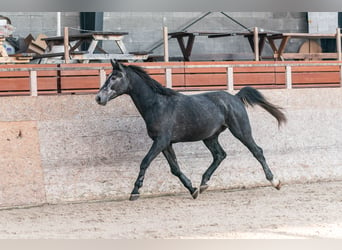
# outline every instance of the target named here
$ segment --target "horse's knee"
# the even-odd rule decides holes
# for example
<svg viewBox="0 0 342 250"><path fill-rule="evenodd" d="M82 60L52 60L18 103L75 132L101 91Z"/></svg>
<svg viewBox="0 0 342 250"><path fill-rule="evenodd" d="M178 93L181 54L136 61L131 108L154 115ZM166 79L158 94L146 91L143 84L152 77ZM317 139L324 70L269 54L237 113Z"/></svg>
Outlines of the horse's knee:
<svg viewBox="0 0 342 250"><path fill-rule="evenodd" d="M254 155L254 157L258 158L256 159L264 158L263 149L257 146L255 147L251 150L253 155Z"/></svg>
<svg viewBox="0 0 342 250"><path fill-rule="evenodd" d="M179 176L181 172L180 171L178 168L171 167L171 173L176 176Z"/></svg>
<svg viewBox="0 0 342 250"><path fill-rule="evenodd" d="M222 151L220 155L220 160L224 160L227 156L226 152Z"/></svg>
<svg viewBox="0 0 342 250"><path fill-rule="evenodd" d="M227 155L225 151L223 151L219 152L219 153L215 155L214 160L217 161L221 162L222 161L227 157Z"/></svg>

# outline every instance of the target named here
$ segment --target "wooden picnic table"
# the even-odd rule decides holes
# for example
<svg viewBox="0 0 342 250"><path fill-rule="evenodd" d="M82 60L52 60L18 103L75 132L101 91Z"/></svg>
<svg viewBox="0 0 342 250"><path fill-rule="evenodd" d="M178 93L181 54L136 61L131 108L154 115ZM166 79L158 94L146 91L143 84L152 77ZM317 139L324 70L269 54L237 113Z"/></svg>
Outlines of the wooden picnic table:
<svg viewBox="0 0 342 250"><path fill-rule="evenodd" d="M179 32L172 32L167 34L172 38L176 38L178 42L180 48L184 59L184 61L190 61L190 58L192 53L192 49L195 41L195 37L198 36L203 36L218 35L223 33L213 32L195 32L181 31ZM184 38L186 38L187 37L188 39L186 43L185 42Z"/></svg>
<svg viewBox="0 0 342 250"><path fill-rule="evenodd" d="M213 32L174 32L168 34L173 38L177 38L180 47L185 61L190 61L192 50L196 36L206 36L209 38L214 38L238 36L244 37L248 39L251 49L254 54L254 59L258 60L262 58L262 54L266 43L269 44L273 52L272 56L274 60L297 59L305 59L309 58L322 59L337 59L341 60L341 35L338 28L336 34L333 33L329 34L294 33L286 33L263 31L259 32L255 28L253 32ZM321 39L324 38L337 39L337 53L302 53L298 52L292 53L284 53L290 39L306 39L308 40ZM185 45L184 37L188 37L188 41ZM276 40L280 40L277 46Z"/></svg>
<svg viewBox="0 0 342 250"><path fill-rule="evenodd" d="M341 46L338 40L341 40L341 35L338 31L335 35L334 33L328 34L323 34L301 33L284 33L274 34L266 37L273 51L275 60L296 59L312 58L323 59L333 59L331 58L337 59L340 57L337 55L341 53ZM294 38L297 39L306 39L310 40L326 38L337 39L337 53L284 53L289 40ZM276 45L275 40L281 40L279 46Z"/></svg>
<svg viewBox="0 0 342 250"><path fill-rule="evenodd" d="M126 47L123 41L124 36L129 34L126 32L92 32L90 33L84 33L72 35L68 35L69 47L69 53L70 59L81 60L86 63L90 60L102 60L113 59L130 61L141 60L146 60L148 57L148 52L129 52ZM54 37L42 38L47 44L47 48L44 54L39 56L42 60L41 63L46 63L49 57L64 56L64 53L54 53L54 47L64 45L64 36L56 36ZM112 54L108 53L97 44L101 41L107 41L109 40L115 42L119 49L121 53ZM81 45L87 42L91 44L86 51L83 51ZM96 48L97 50L95 54Z"/></svg>
<svg viewBox="0 0 342 250"><path fill-rule="evenodd" d="M254 32L238 32L240 33L232 32L191 32L183 31L181 32L175 32L169 33L170 36L177 39L179 45L183 55L184 61L190 61L191 53L192 55L192 50L196 36L206 36L209 38L217 38L226 37L239 36L243 36L247 38L251 47L253 53L255 54L255 47L256 49L255 43ZM258 55L261 55L264 47L267 36L275 33L265 32L259 32L258 35L258 44L257 48L258 52ZM188 37L187 43L185 44L184 37Z"/></svg>
<svg viewBox="0 0 342 250"><path fill-rule="evenodd" d="M277 34L273 32L257 32L257 36L254 32L239 32L233 33L235 32L232 33L226 33L209 35L208 37L211 38L229 37L232 36L242 36L248 39L251 49L253 52L255 56L253 56L259 60L259 57L260 59L265 45L266 40L270 35ZM256 42L258 43L256 47Z"/></svg>

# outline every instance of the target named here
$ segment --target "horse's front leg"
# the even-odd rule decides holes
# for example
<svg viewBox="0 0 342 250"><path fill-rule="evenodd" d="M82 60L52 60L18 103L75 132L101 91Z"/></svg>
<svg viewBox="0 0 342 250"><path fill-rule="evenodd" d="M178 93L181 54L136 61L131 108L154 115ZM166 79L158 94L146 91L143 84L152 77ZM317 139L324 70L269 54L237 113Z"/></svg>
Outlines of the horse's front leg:
<svg viewBox="0 0 342 250"><path fill-rule="evenodd" d="M166 139L162 138L164 139L156 139L153 144L149 151L142 161L140 167L140 169L139 174L130 197L130 200L133 201L138 199L140 195L139 193L139 189L143 186L143 183L145 175L146 170L149 166L151 162L155 159L157 155L165 149L169 143Z"/></svg>
<svg viewBox="0 0 342 250"><path fill-rule="evenodd" d="M193 187L191 181L184 175L180 169L179 165L178 165L175 153L172 147L172 145L169 145L164 151L163 149L163 153L169 164L170 165L172 174L178 177L183 184L189 191L193 198L196 199L198 196L198 189Z"/></svg>

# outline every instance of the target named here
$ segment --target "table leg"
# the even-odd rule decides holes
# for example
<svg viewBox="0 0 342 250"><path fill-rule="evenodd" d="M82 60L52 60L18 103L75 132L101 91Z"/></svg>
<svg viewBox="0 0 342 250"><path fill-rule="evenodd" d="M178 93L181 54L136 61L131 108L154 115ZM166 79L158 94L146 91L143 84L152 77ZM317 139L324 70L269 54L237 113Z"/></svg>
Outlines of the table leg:
<svg viewBox="0 0 342 250"><path fill-rule="evenodd" d="M290 36L285 36L287 37L283 37L280 45L278 51L278 58L276 59L280 60L284 60L282 58L282 55L290 38Z"/></svg>
<svg viewBox="0 0 342 250"><path fill-rule="evenodd" d="M278 50L276 46L273 38L269 37L267 37L267 39L271 48L273 52L273 56L275 60L278 58Z"/></svg>
<svg viewBox="0 0 342 250"><path fill-rule="evenodd" d="M89 46L87 51L89 55L92 55L93 54L98 43L98 40L92 40L92 41ZM84 60L83 64L84 63L89 63L89 60Z"/></svg>
<svg viewBox="0 0 342 250"><path fill-rule="evenodd" d="M258 47L258 57L261 58L262 53L265 43L265 36L259 36ZM254 54L256 54L255 49L255 47L254 36L249 36L247 37L251 48Z"/></svg>
<svg viewBox="0 0 342 250"><path fill-rule="evenodd" d="M265 36L260 36L259 41L259 55L260 59L262 57L262 53L264 48L265 42L266 41Z"/></svg>
<svg viewBox="0 0 342 250"><path fill-rule="evenodd" d="M178 42L180 47L185 61L190 61L190 58L194 42L195 38L195 35L191 34L189 34L188 37L187 45L185 47L184 40L184 36L178 36L177 39Z"/></svg>
<svg viewBox="0 0 342 250"><path fill-rule="evenodd" d="M115 40L115 41L117 45L121 51L122 54L129 54L122 40Z"/></svg>

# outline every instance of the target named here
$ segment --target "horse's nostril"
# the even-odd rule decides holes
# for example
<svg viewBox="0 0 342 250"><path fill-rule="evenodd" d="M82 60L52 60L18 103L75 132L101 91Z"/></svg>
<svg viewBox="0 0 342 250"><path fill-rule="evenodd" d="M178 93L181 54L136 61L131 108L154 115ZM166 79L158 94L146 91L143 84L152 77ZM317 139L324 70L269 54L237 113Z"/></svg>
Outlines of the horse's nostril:
<svg viewBox="0 0 342 250"><path fill-rule="evenodd" d="M97 95L95 99L97 103L100 103L101 101L101 97Z"/></svg>

